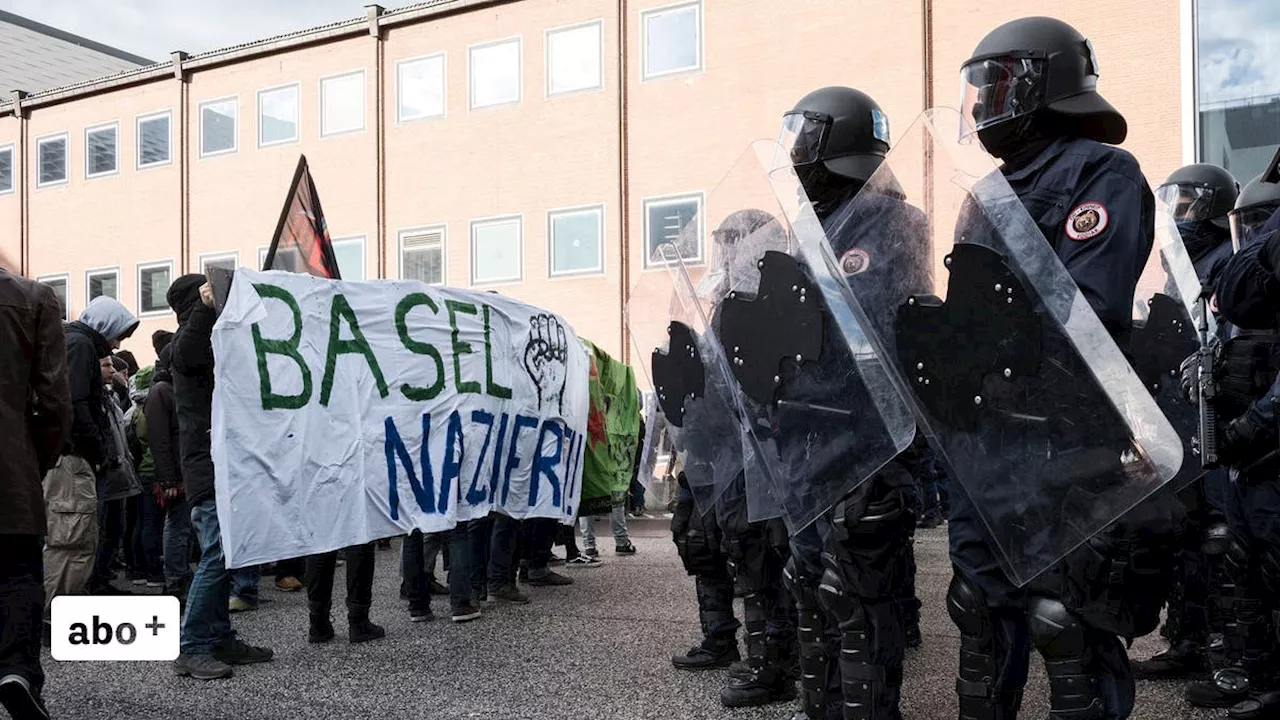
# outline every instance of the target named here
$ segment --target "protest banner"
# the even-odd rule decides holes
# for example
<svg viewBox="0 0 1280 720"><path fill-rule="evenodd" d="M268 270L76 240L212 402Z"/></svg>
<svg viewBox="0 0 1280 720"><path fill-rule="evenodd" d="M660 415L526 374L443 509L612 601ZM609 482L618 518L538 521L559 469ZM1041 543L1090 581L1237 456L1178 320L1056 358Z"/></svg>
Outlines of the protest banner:
<svg viewBox="0 0 1280 720"><path fill-rule="evenodd" d="M588 353L572 329L561 317L492 293L430 286L414 281L342 282L289 272L261 272L239 269L213 332L215 380L211 439L218 513L228 567L239 567L323 552L413 531L438 532L496 509L514 518L553 518L569 524L577 514L588 422Z"/></svg>
<svg viewBox="0 0 1280 720"><path fill-rule="evenodd" d="M590 359L588 440L584 462L583 487L580 512L581 516L608 515L613 507L624 504L626 493L629 488L639 444L639 394L632 368L614 359L606 351L585 340Z"/></svg>

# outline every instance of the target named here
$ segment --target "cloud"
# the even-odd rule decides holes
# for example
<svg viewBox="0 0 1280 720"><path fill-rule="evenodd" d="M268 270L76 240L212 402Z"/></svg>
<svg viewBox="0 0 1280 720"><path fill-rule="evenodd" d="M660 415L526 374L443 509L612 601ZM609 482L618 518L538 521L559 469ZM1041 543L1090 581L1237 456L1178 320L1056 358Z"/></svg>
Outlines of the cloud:
<svg viewBox="0 0 1280 720"><path fill-rule="evenodd" d="M1207 104L1240 101L1252 98L1280 95L1280 4L1273 0L1201 0L1198 4L1198 56L1200 101Z"/></svg>
<svg viewBox="0 0 1280 720"><path fill-rule="evenodd" d="M193 54L247 42L327 23L364 15L363 2L359 0L221 0L212 3L206 0L0 0L0 9L157 61L166 61L172 51L183 50Z"/></svg>

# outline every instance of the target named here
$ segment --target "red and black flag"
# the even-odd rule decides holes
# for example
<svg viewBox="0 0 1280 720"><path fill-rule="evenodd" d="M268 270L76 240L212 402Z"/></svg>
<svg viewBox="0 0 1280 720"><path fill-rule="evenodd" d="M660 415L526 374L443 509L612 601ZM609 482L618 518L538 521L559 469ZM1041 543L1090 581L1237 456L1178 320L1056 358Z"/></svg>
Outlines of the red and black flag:
<svg viewBox="0 0 1280 720"><path fill-rule="evenodd" d="M281 270L340 280L340 273L315 184L304 155L300 157L271 245L264 262L263 270Z"/></svg>

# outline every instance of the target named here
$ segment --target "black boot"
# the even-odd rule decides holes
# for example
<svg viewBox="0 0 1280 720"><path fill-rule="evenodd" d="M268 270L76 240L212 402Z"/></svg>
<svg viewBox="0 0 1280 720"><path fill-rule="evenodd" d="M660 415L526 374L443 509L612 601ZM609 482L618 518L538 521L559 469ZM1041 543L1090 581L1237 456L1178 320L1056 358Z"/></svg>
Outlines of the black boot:
<svg viewBox="0 0 1280 720"><path fill-rule="evenodd" d="M748 657L752 672L747 678L732 677L726 687L722 689L721 700L724 705L731 708L760 706L773 703L792 701L797 695L795 680L788 676L787 666L791 663L785 648L767 647L763 657L755 656Z"/></svg>
<svg viewBox="0 0 1280 720"><path fill-rule="evenodd" d="M349 614L349 642L353 644L367 642L384 638L386 633L384 628L370 621L367 613Z"/></svg>
<svg viewBox="0 0 1280 720"><path fill-rule="evenodd" d="M1189 684L1184 691L1184 698L1193 706L1205 708L1229 708L1238 703L1248 699L1251 685L1248 673L1239 667L1228 667L1214 672L1212 679Z"/></svg>
<svg viewBox="0 0 1280 720"><path fill-rule="evenodd" d="M726 667L738 661L740 657L736 642L732 644L722 644L708 639L692 647L686 654L673 656L672 661L673 666L677 669L692 671Z"/></svg>
<svg viewBox="0 0 1280 720"><path fill-rule="evenodd" d="M1232 720L1273 720L1280 717L1280 691L1265 692L1240 702L1230 708L1227 716Z"/></svg>
<svg viewBox="0 0 1280 720"><path fill-rule="evenodd" d="M1134 678L1141 680L1192 679L1203 679L1209 676L1210 670L1207 655L1203 646L1191 641L1182 641L1147 660L1132 663Z"/></svg>
<svg viewBox="0 0 1280 720"><path fill-rule="evenodd" d="M331 618L327 615L318 615L312 614L310 617L310 625L308 635L308 642L314 644L326 643L332 640L335 636L335 632Z"/></svg>

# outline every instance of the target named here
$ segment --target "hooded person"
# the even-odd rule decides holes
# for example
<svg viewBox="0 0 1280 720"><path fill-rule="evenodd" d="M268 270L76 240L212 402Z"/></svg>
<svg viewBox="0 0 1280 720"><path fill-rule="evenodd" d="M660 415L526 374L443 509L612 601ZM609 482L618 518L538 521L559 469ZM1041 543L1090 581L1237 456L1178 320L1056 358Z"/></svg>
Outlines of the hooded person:
<svg viewBox="0 0 1280 720"><path fill-rule="evenodd" d="M207 281L204 275L190 274L177 278L168 289L167 300L180 323L170 345L174 396L179 432L179 455L184 489L191 512L191 521L202 553L189 590L181 628L181 653L174 663L176 674L208 681L232 676L232 666L271 661L272 650L250 646L237 638L230 621L232 572L226 568L214 494L214 468L210 448L211 414L214 385L214 356L210 337L216 319L211 288L206 291Z"/></svg>
<svg viewBox="0 0 1280 720"><path fill-rule="evenodd" d="M151 388L144 405L147 444L151 452L154 475L153 491L157 506L164 516L163 540L164 592L185 599L191 573L188 561L191 538L190 512L184 493L179 448L179 425L177 417L171 368L171 349L167 341L159 351Z"/></svg>
<svg viewBox="0 0 1280 720"><path fill-rule="evenodd" d="M73 410L72 428L69 441L57 466L46 475L44 482L48 529L47 545L44 553L46 598L45 617L47 622L53 598L65 594L82 594L90 590L99 538L99 519L98 486L105 481L111 464L118 461L107 411L108 397L102 374L102 360L137 328L139 321L123 304L113 298L99 297L91 301L77 320L66 325L67 371Z"/></svg>

